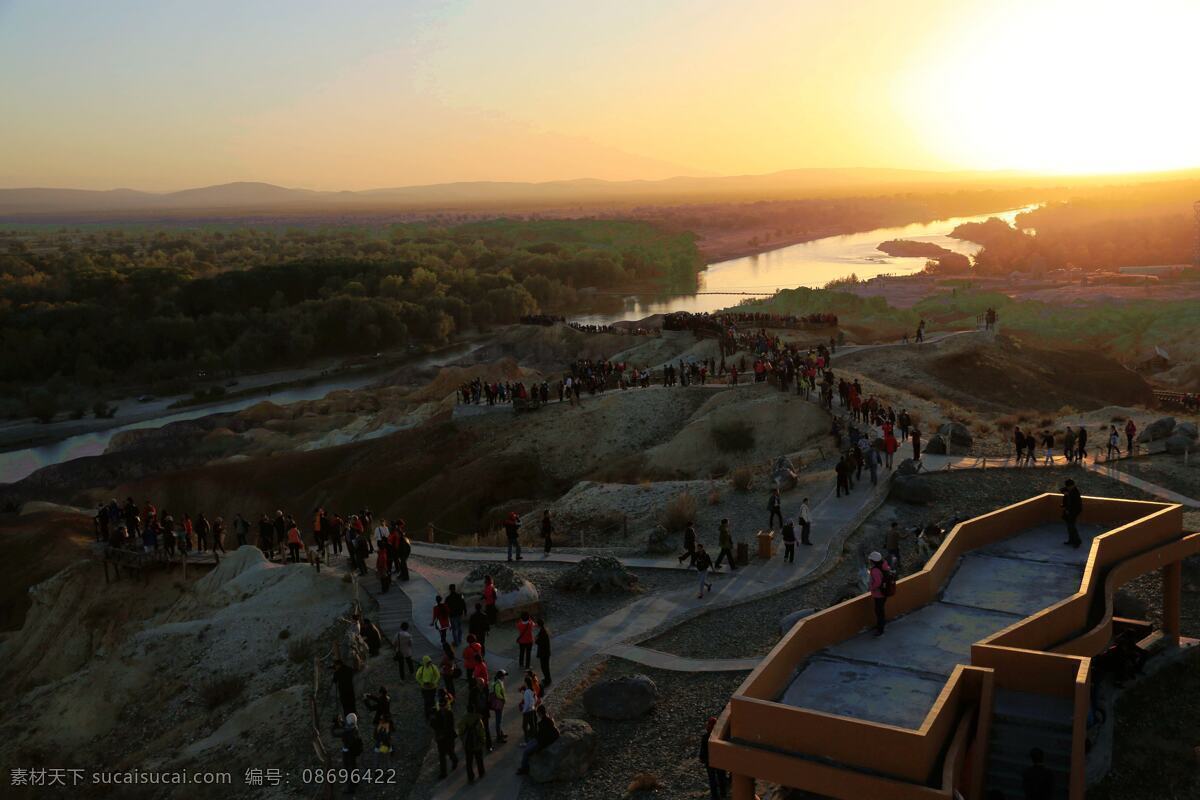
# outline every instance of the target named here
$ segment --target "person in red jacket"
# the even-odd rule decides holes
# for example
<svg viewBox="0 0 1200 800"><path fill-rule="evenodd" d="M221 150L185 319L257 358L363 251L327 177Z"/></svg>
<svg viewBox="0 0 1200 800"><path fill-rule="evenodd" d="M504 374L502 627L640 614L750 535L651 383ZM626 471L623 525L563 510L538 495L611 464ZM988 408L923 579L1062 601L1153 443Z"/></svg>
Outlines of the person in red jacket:
<svg viewBox="0 0 1200 800"><path fill-rule="evenodd" d="M431 625L438 631L442 646L446 645L447 631L450 625L449 618L449 610L444 601L442 595L437 595L435 601L435 606L433 607Z"/></svg>
<svg viewBox="0 0 1200 800"><path fill-rule="evenodd" d="M517 630L517 643L519 647L519 666L525 668L531 667L532 649L535 639L535 625L528 612L523 612L516 624Z"/></svg>
<svg viewBox="0 0 1200 800"><path fill-rule="evenodd" d="M890 568L879 552L873 551L868 558L870 563L869 572L869 589L873 602L876 621L876 627L875 636L883 635L885 624L885 607L890 587L894 587L894 581L892 577Z"/></svg>
<svg viewBox="0 0 1200 800"><path fill-rule="evenodd" d="M484 586L482 592L484 603L484 609L490 625L495 626L497 622L498 615L497 602L497 591L492 576L489 575L484 577Z"/></svg>

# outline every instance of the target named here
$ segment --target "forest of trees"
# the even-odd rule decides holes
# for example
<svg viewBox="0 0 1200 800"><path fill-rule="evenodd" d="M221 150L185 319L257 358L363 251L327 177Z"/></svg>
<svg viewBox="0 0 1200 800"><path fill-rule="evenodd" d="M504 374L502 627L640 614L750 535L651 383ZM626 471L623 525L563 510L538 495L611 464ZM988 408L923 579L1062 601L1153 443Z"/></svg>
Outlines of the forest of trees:
<svg viewBox="0 0 1200 800"><path fill-rule="evenodd" d="M14 227L0 232L0 388L10 398L44 382L96 388L152 384L202 371L227 373L302 364L319 357L359 354L417 343L441 344L456 332L501 323L540 311L569 312L584 304L587 288L616 289L638 286L694 290L701 263L692 235L664 233L645 223L610 221L496 221L443 228L404 224L376 230L362 228L276 229L264 227L31 229Z"/></svg>
<svg viewBox="0 0 1200 800"><path fill-rule="evenodd" d="M974 260L975 270L982 274L1005 274L1016 271L1039 273L1057 269L1077 268L1089 271L1109 271L1125 266L1188 264L1194 259L1197 233L1191 206L1193 199L1200 199L1200 184L1191 181L1161 185L1137 186L1111 189L1064 202L1048 204L1018 216L1016 229L997 219L960 226L950 235L984 245Z"/></svg>

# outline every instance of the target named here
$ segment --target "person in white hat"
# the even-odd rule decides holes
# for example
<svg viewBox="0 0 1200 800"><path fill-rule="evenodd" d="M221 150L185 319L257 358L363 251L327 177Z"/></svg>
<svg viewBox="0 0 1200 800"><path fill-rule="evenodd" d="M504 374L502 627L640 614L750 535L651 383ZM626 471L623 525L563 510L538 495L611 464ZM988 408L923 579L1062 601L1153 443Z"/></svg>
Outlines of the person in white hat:
<svg viewBox="0 0 1200 800"><path fill-rule="evenodd" d="M882 556L878 551L873 551L868 555L869 565L869 589L873 602L876 621L875 637L883 634L886 620L885 607L887 598L895 592L895 582L894 575Z"/></svg>

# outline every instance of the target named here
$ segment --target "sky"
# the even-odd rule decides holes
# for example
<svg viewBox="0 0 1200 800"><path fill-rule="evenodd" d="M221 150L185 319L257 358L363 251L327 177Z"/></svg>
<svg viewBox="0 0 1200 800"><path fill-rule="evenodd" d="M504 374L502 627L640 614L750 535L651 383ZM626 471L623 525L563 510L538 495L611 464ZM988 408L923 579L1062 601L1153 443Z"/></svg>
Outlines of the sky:
<svg viewBox="0 0 1200 800"><path fill-rule="evenodd" d="M240 180L258 180L294 187L353 190L468 180L656 179L678 175L729 175L814 167L1121 172L1200 166L1200 103L1196 102L1195 38L1200 37L1200 0L848 0L587 0L344 0L142 0L0 0L0 187L35 186L169 190Z"/></svg>

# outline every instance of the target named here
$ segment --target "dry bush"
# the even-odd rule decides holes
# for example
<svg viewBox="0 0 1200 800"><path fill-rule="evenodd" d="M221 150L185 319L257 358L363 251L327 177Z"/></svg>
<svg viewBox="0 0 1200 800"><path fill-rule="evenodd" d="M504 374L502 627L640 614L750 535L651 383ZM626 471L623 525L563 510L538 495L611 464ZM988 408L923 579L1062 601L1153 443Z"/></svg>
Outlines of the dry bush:
<svg viewBox="0 0 1200 800"><path fill-rule="evenodd" d="M710 434L718 450L725 452L743 452L753 449L755 445L755 433L752 425L743 420L728 420L711 425Z"/></svg>
<svg viewBox="0 0 1200 800"><path fill-rule="evenodd" d="M676 532L681 531L694 522L696 516L697 504L695 498L689 493L685 492L674 497L666 504L660 520L662 525L669 531Z"/></svg>
<svg viewBox="0 0 1200 800"><path fill-rule="evenodd" d="M975 432L978 436L987 436L993 432L993 428L988 424L984 422L977 423L974 428Z"/></svg>
<svg viewBox="0 0 1200 800"><path fill-rule="evenodd" d="M1002 431L1012 430L1018 423L1018 417L1014 414L1007 414L996 418L995 423L998 429Z"/></svg>
<svg viewBox="0 0 1200 800"><path fill-rule="evenodd" d="M661 784L657 776L652 773L642 772L634 775L626 790L626 795L631 795L641 791L652 792L661 788Z"/></svg>
<svg viewBox="0 0 1200 800"><path fill-rule="evenodd" d="M1036 412L1032 410L1027 409L1018 411L1016 415L1018 422L1027 424L1032 423L1036 416Z"/></svg>
<svg viewBox="0 0 1200 800"><path fill-rule="evenodd" d="M600 467L590 476L592 480L604 483L637 484L645 478L645 455L640 452L629 454L621 457L610 459Z"/></svg>
<svg viewBox="0 0 1200 800"><path fill-rule="evenodd" d="M708 504L711 506L715 506L720 504L721 500L721 495L719 490L714 488L709 494L708 499Z"/></svg>
<svg viewBox="0 0 1200 800"><path fill-rule="evenodd" d="M749 491L753 483L753 472L750 467L744 466L734 470L731 475L731 483L737 491L744 492Z"/></svg>
<svg viewBox="0 0 1200 800"><path fill-rule="evenodd" d="M909 392L913 395L921 399L929 401L933 400L937 397L937 393L930 386L923 384L914 384L909 387Z"/></svg>
<svg viewBox="0 0 1200 800"><path fill-rule="evenodd" d="M216 676L200 684L198 691L206 708L212 710L223 704L237 699L242 693L246 684L246 677L239 675L231 674Z"/></svg>
<svg viewBox="0 0 1200 800"><path fill-rule="evenodd" d="M1044 418L1039 421L1039 426L1043 428L1047 428L1053 425L1054 421L1048 418Z"/></svg>
<svg viewBox="0 0 1200 800"><path fill-rule="evenodd" d="M313 659L322 653L319 641L310 634L297 639L289 641L287 648L287 655L290 662L297 664L311 663Z"/></svg>

